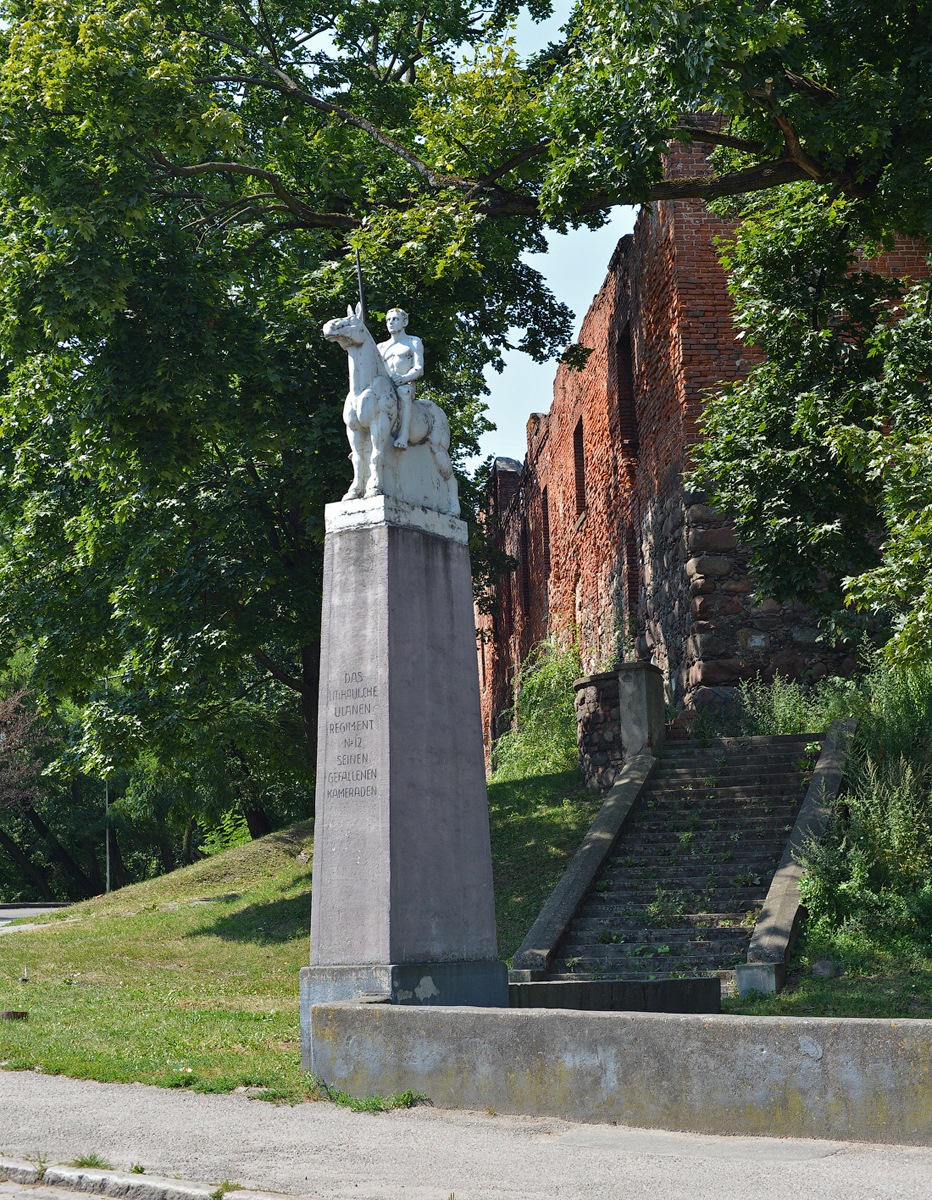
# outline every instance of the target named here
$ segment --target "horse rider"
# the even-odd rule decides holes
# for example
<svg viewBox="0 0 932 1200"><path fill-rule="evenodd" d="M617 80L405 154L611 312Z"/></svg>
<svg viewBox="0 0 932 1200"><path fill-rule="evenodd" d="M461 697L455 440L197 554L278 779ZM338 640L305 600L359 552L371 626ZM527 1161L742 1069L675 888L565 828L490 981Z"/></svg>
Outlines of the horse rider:
<svg viewBox="0 0 932 1200"><path fill-rule="evenodd" d="M405 333L410 316L401 308L391 308L386 315L386 324L390 337L378 345L378 350L386 365L390 378L395 385L399 401L400 413L398 435L394 443L395 448L401 450L407 449L408 444L412 407L415 396L415 381L421 378L424 372L424 351L421 339Z"/></svg>

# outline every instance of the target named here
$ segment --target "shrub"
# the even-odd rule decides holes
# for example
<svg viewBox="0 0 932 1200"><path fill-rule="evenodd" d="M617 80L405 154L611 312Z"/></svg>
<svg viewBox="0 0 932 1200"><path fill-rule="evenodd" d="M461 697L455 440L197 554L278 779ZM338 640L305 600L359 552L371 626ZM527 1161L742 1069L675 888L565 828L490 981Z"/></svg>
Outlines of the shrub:
<svg viewBox="0 0 932 1200"><path fill-rule="evenodd" d="M932 766L929 741L932 730L932 664L889 663L874 655L853 699L852 709L859 721L855 752L848 766L847 790L837 801L823 840L806 846L801 895L814 923L826 930L842 930L856 945L859 931L881 936L918 936L926 940L932 925Z"/></svg>
<svg viewBox="0 0 932 1200"><path fill-rule="evenodd" d="M785 735L824 731L836 718L850 716L857 704L858 687L853 681L832 677L811 686L777 675L771 684L757 678L739 685L737 702L741 733L747 735Z"/></svg>
<svg viewBox="0 0 932 1200"><path fill-rule="evenodd" d="M247 843L252 839L244 814L235 810L230 810L221 815L217 825L205 833L201 845L202 852L208 857L240 845Z"/></svg>
<svg viewBox="0 0 932 1200"><path fill-rule="evenodd" d="M572 682L582 674L578 638L563 646L552 636L537 647L522 665L516 677L514 693L514 705L511 711L513 727L497 740L493 750L494 772L492 778L498 782L569 770L577 766L577 733Z"/></svg>

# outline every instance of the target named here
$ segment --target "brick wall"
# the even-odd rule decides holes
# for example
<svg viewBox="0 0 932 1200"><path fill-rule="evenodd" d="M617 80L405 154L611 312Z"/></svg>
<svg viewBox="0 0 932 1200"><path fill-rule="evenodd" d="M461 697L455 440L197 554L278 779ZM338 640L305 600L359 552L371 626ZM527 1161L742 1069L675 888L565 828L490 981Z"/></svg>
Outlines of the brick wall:
<svg viewBox="0 0 932 1200"><path fill-rule="evenodd" d="M735 338L730 302L714 239L728 236L733 228L694 200L643 205L633 235L618 242L606 278L584 319L579 341L593 350L583 370L557 369L550 413L530 416L526 463L497 459L491 481L493 522L499 542L520 564L500 585L496 618L479 617L483 719L487 741L501 733L517 667L549 632L566 639L578 628L584 669L592 673L632 659L650 660L664 671L668 703L683 708L721 701L743 678L849 673L856 665L850 655L818 646L814 627L799 606L755 597L745 553L728 523L682 482L707 388L743 375L754 361ZM925 275L923 247L903 240L883 262L884 270L914 276ZM667 176L698 175L709 169L702 149L676 146L668 157Z"/></svg>

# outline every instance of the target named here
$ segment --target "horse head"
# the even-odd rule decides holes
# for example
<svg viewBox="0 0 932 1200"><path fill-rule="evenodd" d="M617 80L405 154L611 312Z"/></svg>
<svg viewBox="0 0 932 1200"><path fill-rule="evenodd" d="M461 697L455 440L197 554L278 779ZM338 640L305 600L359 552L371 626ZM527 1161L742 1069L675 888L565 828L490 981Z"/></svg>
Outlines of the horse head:
<svg viewBox="0 0 932 1200"><path fill-rule="evenodd" d="M354 309L352 305L348 305L346 317L332 319L325 323L322 330L323 336L326 340L336 342L348 351L351 346L360 346L370 335L364 322L362 304L358 303Z"/></svg>

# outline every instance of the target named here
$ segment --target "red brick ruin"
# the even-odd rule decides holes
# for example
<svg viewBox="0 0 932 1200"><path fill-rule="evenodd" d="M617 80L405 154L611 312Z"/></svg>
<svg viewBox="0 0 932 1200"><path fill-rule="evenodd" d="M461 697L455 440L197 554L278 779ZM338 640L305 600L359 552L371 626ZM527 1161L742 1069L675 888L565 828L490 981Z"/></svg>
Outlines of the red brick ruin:
<svg viewBox="0 0 932 1200"><path fill-rule="evenodd" d="M579 341L593 350L583 370L558 369L549 413L533 413L528 420L526 462L496 458L489 487L491 517L498 542L520 565L498 583L496 616L479 616L479 663L486 744L507 729L515 672L537 644L552 633L568 637L577 628L585 671L607 671L624 661L649 661L663 670L667 704L683 711L722 701L741 680L779 675L812 679L854 670L854 658L817 643L817 631L802 607L757 596L747 557L729 522L684 483L690 448L697 441L704 393L719 382L740 378L755 360L736 338L716 239L730 236L733 225L709 213L700 201L683 200L642 205L633 234L620 240L609 264L607 277L586 315ZM923 246L902 240L882 265L893 273L917 277L927 274ZM674 145L667 160L669 178L708 171L704 150Z"/></svg>

